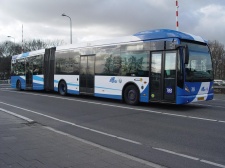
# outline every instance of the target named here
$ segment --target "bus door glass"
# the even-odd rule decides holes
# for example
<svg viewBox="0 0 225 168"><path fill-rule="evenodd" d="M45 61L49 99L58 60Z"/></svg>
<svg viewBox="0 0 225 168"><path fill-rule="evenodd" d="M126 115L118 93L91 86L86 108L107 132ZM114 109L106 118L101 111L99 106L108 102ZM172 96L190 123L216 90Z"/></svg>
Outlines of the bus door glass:
<svg viewBox="0 0 225 168"><path fill-rule="evenodd" d="M150 77L150 101L160 101L171 102L175 102L176 88L176 59L177 55L175 51L168 51L164 52L152 52L151 56Z"/></svg>
<svg viewBox="0 0 225 168"><path fill-rule="evenodd" d="M151 68L150 73L150 101L156 101L161 100L162 88L162 54L164 53L160 52L154 52L156 53L152 53L151 58Z"/></svg>
<svg viewBox="0 0 225 168"><path fill-rule="evenodd" d="M33 65L32 60L28 58L26 61L26 88L29 89L30 88L31 89L33 85Z"/></svg>
<svg viewBox="0 0 225 168"><path fill-rule="evenodd" d="M176 52L172 51L174 52L165 52L165 57L164 68L164 86L163 90L164 90L163 94L163 98L165 101L174 102L176 99L176 87L177 81L176 74L176 65L177 63L176 54L177 56Z"/></svg>
<svg viewBox="0 0 225 168"><path fill-rule="evenodd" d="M80 61L80 93L93 94L94 94L94 67L95 55L90 55L86 56L81 56Z"/></svg>

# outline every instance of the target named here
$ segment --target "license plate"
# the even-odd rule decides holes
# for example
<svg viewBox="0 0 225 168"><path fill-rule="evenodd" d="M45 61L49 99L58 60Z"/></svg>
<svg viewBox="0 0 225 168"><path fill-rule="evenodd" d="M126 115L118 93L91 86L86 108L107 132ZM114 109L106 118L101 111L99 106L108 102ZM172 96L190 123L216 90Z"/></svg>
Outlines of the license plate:
<svg viewBox="0 0 225 168"><path fill-rule="evenodd" d="M203 101L204 99L204 97L198 97L198 101Z"/></svg>

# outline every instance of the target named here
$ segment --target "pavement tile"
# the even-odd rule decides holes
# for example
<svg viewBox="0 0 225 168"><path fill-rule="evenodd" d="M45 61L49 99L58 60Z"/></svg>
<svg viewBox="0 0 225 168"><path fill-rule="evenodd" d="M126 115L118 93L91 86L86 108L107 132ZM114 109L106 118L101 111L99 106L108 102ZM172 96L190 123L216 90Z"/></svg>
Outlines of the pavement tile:
<svg viewBox="0 0 225 168"><path fill-rule="evenodd" d="M6 153L0 155L1 160L5 161L3 162L6 163L7 165L11 165L16 163L16 161L10 156Z"/></svg>
<svg viewBox="0 0 225 168"><path fill-rule="evenodd" d="M38 124L24 124L24 121L15 117L4 113L0 111L0 163L0 168L14 167L19 168L76 168L130 168L138 167L142 168L149 167L133 160L120 156L87 143L53 132ZM3 120L5 122L1 122Z"/></svg>

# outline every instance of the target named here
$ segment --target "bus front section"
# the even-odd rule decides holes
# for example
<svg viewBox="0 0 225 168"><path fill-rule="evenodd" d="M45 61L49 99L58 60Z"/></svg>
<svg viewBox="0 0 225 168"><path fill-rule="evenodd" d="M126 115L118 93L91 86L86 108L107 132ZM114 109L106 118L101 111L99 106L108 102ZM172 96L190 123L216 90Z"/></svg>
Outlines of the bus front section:
<svg viewBox="0 0 225 168"><path fill-rule="evenodd" d="M183 81L182 83L182 87L177 87L177 97L176 104L184 104L193 102L204 101L212 100L213 98L214 93L213 88L213 73L212 60L209 48L206 43L199 43L181 42L182 47L183 46L187 46L187 52L185 52L189 54L184 54L184 52L182 52L181 57L183 54L183 72L182 77L181 77Z"/></svg>

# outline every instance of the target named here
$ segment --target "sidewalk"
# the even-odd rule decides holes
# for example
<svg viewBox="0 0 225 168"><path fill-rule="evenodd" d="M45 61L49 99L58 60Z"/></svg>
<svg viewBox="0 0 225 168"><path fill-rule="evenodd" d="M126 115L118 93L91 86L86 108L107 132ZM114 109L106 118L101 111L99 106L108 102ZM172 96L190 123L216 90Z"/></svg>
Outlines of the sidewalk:
<svg viewBox="0 0 225 168"><path fill-rule="evenodd" d="M29 123L26 121L6 113L0 110L0 168L72 168L147 168L158 167L160 166L155 166L150 163L119 152L114 151L110 149L92 143L55 130L47 127L44 127L36 123Z"/></svg>

